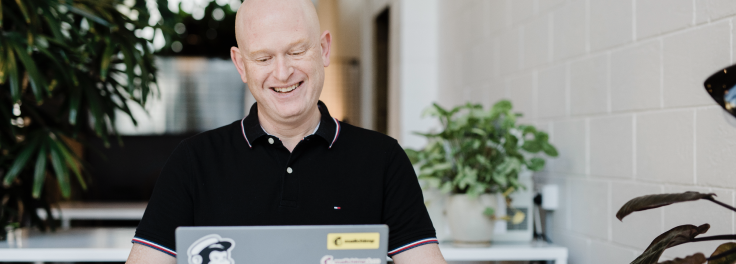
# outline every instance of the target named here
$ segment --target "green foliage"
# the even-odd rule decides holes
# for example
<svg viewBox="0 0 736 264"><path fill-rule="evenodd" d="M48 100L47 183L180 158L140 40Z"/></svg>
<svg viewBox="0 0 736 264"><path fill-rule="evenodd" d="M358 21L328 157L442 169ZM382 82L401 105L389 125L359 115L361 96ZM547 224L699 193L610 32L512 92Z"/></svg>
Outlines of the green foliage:
<svg viewBox="0 0 736 264"><path fill-rule="evenodd" d="M676 258L673 260L666 261L662 262L659 263L662 264L702 264L706 263L707 259L706 259L704 254L700 253L696 253L696 254L688 256L684 259L680 258Z"/></svg>
<svg viewBox="0 0 736 264"><path fill-rule="evenodd" d="M522 115L512 112L512 104L507 100L498 101L490 110L483 110L481 105L470 103L447 110L436 104L429 108L425 114L439 119L443 129L437 133L416 133L428 138L428 143L423 150L406 150L413 164L419 168L419 178L424 180L432 187L438 188L444 192L463 193L474 196L484 193L504 192L510 188L517 190L524 187L518 182L518 174L524 170L539 171L545 166L545 160L540 157L542 153L552 157L557 157L557 149L548 142L548 134L530 125L516 125L516 118Z"/></svg>
<svg viewBox="0 0 736 264"><path fill-rule="evenodd" d="M705 233L710 228L710 224L704 224L700 226L688 225L682 225L671 229L655 238L644 252L630 264L649 264L656 263L666 249L685 243L692 242L696 236Z"/></svg>
<svg viewBox="0 0 736 264"><path fill-rule="evenodd" d="M733 250L736 249L736 243L732 242L730 242L719 245L716 249L711 255L712 261L709 262L709 264L731 264L736 263L736 254L733 253ZM723 256L719 258L716 257L723 254ZM731 252L729 255L729 251Z"/></svg>
<svg viewBox="0 0 736 264"><path fill-rule="evenodd" d="M666 249L685 243L720 240L732 240L736 239L736 235L720 235L705 237L695 237L706 232L711 227L707 223L700 226L688 225L682 225L671 229L655 238L644 252L630 263L633 264L656 264L658 260ZM634 198L630 200L620 208L617 214L617 219L622 220L626 216L632 213L640 211L648 210L677 203L701 200L707 200L736 212L736 208L721 202L714 199L715 194L711 193L685 192L683 193L674 193L647 195ZM669 261L659 262L659 264L702 264L706 263L713 264L732 264L736 263L736 243L731 242L722 244L706 259L704 254L698 253L689 256L683 259L679 258Z"/></svg>
<svg viewBox="0 0 736 264"><path fill-rule="evenodd" d="M692 201L703 199L712 200L715 195L714 193L683 192L683 193L656 194L643 196L632 199L622 206L615 216L621 221L624 217L634 212L639 211L647 210L681 202Z"/></svg>
<svg viewBox="0 0 736 264"><path fill-rule="evenodd" d="M30 222L41 227L45 227L36 214L37 207L48 211L51 194L59 193L61 197L70 198L73 178L82 189L86 188L81 159L71 145L93 136L101 137L108 145L109 137L117 134L114 126L118 110L132 118L129 103L143 105L155 91L156 73L151 41L136 36L135 32L147 27L159 28L159 24L149 25L149 14L146 1L138 0L131 7L118 0L0 0L0 119L4 120L0 125L0 175L3 185L0 189L0 234L8 223Z"/></svg>

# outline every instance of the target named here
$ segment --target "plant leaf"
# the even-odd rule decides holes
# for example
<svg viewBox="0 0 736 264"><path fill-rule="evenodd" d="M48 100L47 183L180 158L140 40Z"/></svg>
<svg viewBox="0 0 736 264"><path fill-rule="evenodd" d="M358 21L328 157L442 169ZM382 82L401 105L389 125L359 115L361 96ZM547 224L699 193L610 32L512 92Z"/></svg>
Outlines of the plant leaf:
<svg viewBox="0 0 736 264"><path fill-rule="evenodd" d="M510 101L506 100L501 100L499 101L493 105L492 110L493 112L500 113L510 111L512 108L512 104Z"/></svg>
<svg viewBox="0 0 736 264"><path fill-rule="evenodd" d="M523 149L531 153L536 153L542 150L542 145L535 141L525 141L522 146L522 150Z"/></svg>
<svg viewBox="0 0 736 264"><path fill-rule="evenodd" d="M8 48L7 52L7 66L6 66L10 89L13 102L16 102L20 100L21 96L20 82L18 74L18 70L14 52L13 52L12 48ZM7 40L8 42L13 40Z"/></svg>
<svg viewBox="0 0 736 264"><path fill-rule="evenodd" d="M541 144L542 151L546 154L551 157L556 157L559 155L557 150L555 147L550 144L545 142L546 143Z"/></svg>
<svg viewBox="0 0 736 264"><path fill-rule="evenodd" d="M70 191L71 191L69 183L68 175L67 171L64 166L64 162L62 158L63 154L61 150L56 146L55 142L51 142L49 151L50 153L52 166L56 175L62 194L63 198L68 198L70 195Z"/></svg>
<svg viewBox="0 0 736 264"><path fill-rule="evenodd" d="M25 146L14 161L10 168L5 176L3 183L6 186L10 186L17 176L23 169L31 156L35 152L38 142L38 138L34 137L30 140L29 144Z"/></svg>
<svg viewBox="0 0 736 264"><path fill-rule="evenodd" d="M30 25L31 21L29 14L26 9L26 6L20 1L22 0L15 0L15 1L18 5L20 10L24 17L26 23Z"/></svg>
<svg viewBox="0 0 736 264"><path fill-rule="evenodd" d="M736 263L736 253L731 253L726 256L722 257L717 258L719 259L710 260L707 264L732 264ZM736 249L736 243L732 242L728 242L730 243L725 243L718 246L716 250L712 253L710 257L712 258L716 256L727 252L728 251Z"/></svg>
<svg viewBox="0 0 736 264"><path fill-rule="evenodd" d="M108 70L113 54L114 46L108 39L106 42L106 47L102 54L102 56L100 66L100 76L102 81L105 81L108 75Z"/></svg>
<svg viewBox="0 0 736 264"><path fill-rule="evenodd" d="M32 197L36 199L40 198L46 174L47 148L47 144L42 144L36 159L36 163L34 169L34 178L32 192Z"/></svg>
<svg viewBox="0 0 736 264"><path fill-rule="evenodd" d="M491 216L495 216L495 209L491 207L486 207L483 213L483 215L491 217Z"/></svg>
<svg viewBox="0 0 736 264"><path fill-rule="evenodd" d="M37 101L42 101L44 96L43 92L47 92L47 86L43 77L38 70L36 63L23 49L17 42L13 46L15 49L19 59L23 64L30 77L29 79L32 89Z"/></svg>
<svg viewBox="0 0 736 264"><path fill-rule="evenodd" d="M685 192L683 193L657 194L641 196L630 200L620 208L616 215L616 216L620 221L626 216L634 212L656 208L680 202L693 201L706 198L711 198L716 195L712 192L707 194L695 192Z"/></svg>
<svg viewBox="0 0 736 264"><path fill-rule="evenodd" d="M7 75L5 74L7 65L6 58L5 59L6 54L5 49L5 45L1 38L0 39L0 85L4 84ZM0 2L0 28L2 28L1 24L2 18L1 19L2 10L1 5L2 7L1 0Z"/></svg>
<svg viewBox="0 0 736 264"><path fill-rule="evenodd" d="M676 259L662 262L658 263L660 264L702 264L706 263L706 259L703 253L697 253L696 254L688 256L687 257L683 259L679 258L674 258Z"/></svg>
<svg viewBox="0 0 736 264"><path fill-rule="evenodd" d="M655 238L645 251L630 264L655 264L666 249L672 247L689 242L694 239L697 235L705 233L710 228L710 224L704 224L697 227L693 225L684 225L678 226L667 231Z"/></svg>
<svg viewBox="0 0 736 264"><path fill-rule="evenodd" d="M530 161L527 165L528 169L534 171L539 171L543 168L545 164L545 160L541 158L535 157L530 160Z"/></svg>
<svg viewBox="0 0 736 264"><path fill-rule="evenodd" d="M95 15L80 8L70 5L67 4L68 9L72 12L85 17L95 22L108 27L111 27L110 23L107 21Z"/></svg>

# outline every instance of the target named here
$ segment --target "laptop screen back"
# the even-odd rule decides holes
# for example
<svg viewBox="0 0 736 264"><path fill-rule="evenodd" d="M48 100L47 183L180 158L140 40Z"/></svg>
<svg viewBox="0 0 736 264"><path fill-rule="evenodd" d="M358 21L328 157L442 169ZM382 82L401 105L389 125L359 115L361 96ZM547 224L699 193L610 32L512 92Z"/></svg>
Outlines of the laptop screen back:
<svg viewBox="0 0 736 264"><path fill-rule="evenodd" d="M176 242L177 264L233 264L237 263L278 264L296 263L333 264L386 264L388 237L388 227L384 225L325 225L323 226L244 226L222 227L179 227L176 231Z"/></svg>

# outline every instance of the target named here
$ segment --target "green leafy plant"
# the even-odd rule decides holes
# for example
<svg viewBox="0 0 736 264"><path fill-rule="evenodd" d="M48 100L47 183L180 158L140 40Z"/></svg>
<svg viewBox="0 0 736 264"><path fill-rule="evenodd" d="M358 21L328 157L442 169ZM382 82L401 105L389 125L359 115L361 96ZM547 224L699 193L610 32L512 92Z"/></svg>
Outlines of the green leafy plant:
<svg viewBox="0 0 736 264"><path fill-rule="evenodd" d="M418 177L426 181L431 186L446 192L475 196L485 193L510 193L523 187L518 180L518 175L524 170L539 171L545 166L545 160L541 157L542 153L555 158L558 154L556 148L548 142L548 134L530 125L519 125L515 122L521 114L513 112L511 102L504 100L498 102L489 110L483 110L482 105L470 103L447 110L436 104L427 110L425 114L439 119L443 129L436 133L417 133L427 138L428 142L425 148L420 150L406 150L412 162L419 170Z"/></svg>
<svg viewBox="0 0 736 264"><path fill-rule="evenodd" d="M683 225L675 227L663 233L654 239L644 252L634 260L630 264L656 264L664 251L669 248L686 243L717 240L732 240L736 239L736 235L720 235L705 237L695 237L707 232L710 227L707 223L699 226L689 225ZM702 200L707 200L736 212L735 208L716 200L713 193L684 192L683 193L660 194L641 196L630 200L620 208L616 215L617 218L622 221L624 217L635 212L666 206L675 203ZM729 242L720 245L707 259L703 253L698 253L682 258L661 262L659 264L701 264L705 263L714 264L732 264L736 263L736 243Z"/></svg>
<svg viewBox="0 0 736 264"><path fill-rule="evenodd" d="M0 176L3 185L0 189L0 238L8 225L34 225L44 229L53 221L41 221L36 212L38 208L44 208L50 217L49 203L53 203L53 193L65 198L71 197L73 179L83 189L87 188L81 158L72 146L84 142L84 137L99 136L108 144L109 137L116 135L115 122L119 111L134 119L129 108L130 103L143 105L155 92L156 72L151 41L137 36L135 32L160 27L156 24L149 24L150 15L145 1L87 0L0 0L0 117L3 121L0 125Z"/></svg>

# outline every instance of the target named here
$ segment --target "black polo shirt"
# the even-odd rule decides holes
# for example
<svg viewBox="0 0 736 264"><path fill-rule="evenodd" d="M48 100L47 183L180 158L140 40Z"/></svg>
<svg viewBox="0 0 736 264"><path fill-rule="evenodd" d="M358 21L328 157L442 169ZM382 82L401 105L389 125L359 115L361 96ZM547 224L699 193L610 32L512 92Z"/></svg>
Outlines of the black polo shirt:
<svg viewBox="0 0 736 264"><path fill-rule="evenodd" d="M160 175L144 215L137 229L133 242L146 245L175 257L175 229L180 226L225 226L387 224L389 228L389 257L422 244L437 243L435 232L423 201L421 190L411 163L396 140L383 134L342 123L331 117L325 105L318 102L321 120L315 133L306 137L290 153L277 137L267 134L260 125L255 103L246 118L223 127L202 133L181 142L169 158Z"/></svg>

